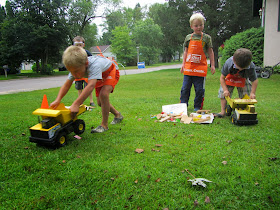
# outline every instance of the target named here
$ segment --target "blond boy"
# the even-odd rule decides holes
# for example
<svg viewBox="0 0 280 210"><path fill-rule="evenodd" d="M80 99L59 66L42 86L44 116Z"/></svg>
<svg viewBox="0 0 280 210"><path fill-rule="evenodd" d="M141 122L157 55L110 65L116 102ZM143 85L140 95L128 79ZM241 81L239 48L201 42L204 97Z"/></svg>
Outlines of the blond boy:
<svg viewBox="0 0 280 210"><path fill-rule="evenodd" d="M181 94L180 99L181 103L185 103L188 105L192 85L194 85L196 95L194 101L194 112L203 108L204 97L205 91L205 78L207 74L207 67L208 69L206 54L208 53L210 60L211 69L211 73L214 74L215 72L215 66L213 49L211 37L203 32L204 27L205 19L203 15L199 13L194 13L190 18L190 26L193 31L193 33L186 36L184 44L185 50L184 49L183 61L181 71L184 75L184 79L183 84L181 90Z"/></svg>
<svg viewBox="0 0 280 210"><path fill-rule="evenodd" d="M55 101L50 104L51 108L56 108L60 103L62 99L68 92L75 78L78 79L84 78L88 78L88 84L81 93L78 97L72 104L70 108L71 113L73 118L78 113L79 107L86 99L95 87L96 92L97 102L100 107L101 105L102 113L102 121L100 125L96 128L91 131L93 133L101 133L108 130L108 122L109 112L115 115L115 117L111 124L115 124L119 123L124 119L120 112L116 110L109 100L109 96L113 91L115 86L119 80L119 72L116 68L114 63L108 59L103 57L97 56L92 56L88 57L86 52L83 48L76 46L70 46L64 51L63 56L63 62L69 72L70 72L68 78L64 84L61 88Z"/></svg>

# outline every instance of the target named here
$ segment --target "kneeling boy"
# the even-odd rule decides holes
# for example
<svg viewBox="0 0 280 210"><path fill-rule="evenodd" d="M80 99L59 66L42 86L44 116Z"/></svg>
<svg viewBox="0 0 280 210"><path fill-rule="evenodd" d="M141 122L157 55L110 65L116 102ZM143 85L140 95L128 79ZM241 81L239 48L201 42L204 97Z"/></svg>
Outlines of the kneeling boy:
<svg viewBox="0 0 280 210"><path fill-rule="evenodd" d="M258 83L257 75L256 75L254 62L253 64L252 59L252 55L251 51L245 48L240 48L235 51L234 55L227 60L223 66L221 71L220 82L219 97L221 101L221 112L213 115L220 118L225 116L225 111L227 102L225 98L227 96L232 96L233 91L235 87L237 87L239 98L243 98L245 94L249 95L251 99L256 99L256 91Z"/></svg>

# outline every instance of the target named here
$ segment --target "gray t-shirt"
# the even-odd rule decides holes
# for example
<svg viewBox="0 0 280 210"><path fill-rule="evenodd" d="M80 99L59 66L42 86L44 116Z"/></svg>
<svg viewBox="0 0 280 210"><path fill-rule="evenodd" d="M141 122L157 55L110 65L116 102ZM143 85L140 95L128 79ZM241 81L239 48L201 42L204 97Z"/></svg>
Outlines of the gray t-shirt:
<svg viewBox="0 0 280 210"><path fill-rule="evenodd" d="M257 76L255 70L255 66L253 62L251 62L250 66L246 69L243 70L238 73L241 77L248 79L252 82L256 80L257 78ZM233 56L228 59L227 60L223 66L221 72L224 76L227 76L229 74L235 74L239 71L238 70L235 66L233 60Z"/></svg>
<svg viewBox="0 0 280 210"><path fill-rule="evenodd" d="M102 72L104 72L112 65L112 61L104 57L98 56L92 56L88 57L88 59L89 64L87 69L86 70L86 75L83 77L88 78L88 80L94 79L98 79L98 80L102 79ZM73 74L69 73L68 78L68 79L73 81L75 78L71 75Z"/></svg>

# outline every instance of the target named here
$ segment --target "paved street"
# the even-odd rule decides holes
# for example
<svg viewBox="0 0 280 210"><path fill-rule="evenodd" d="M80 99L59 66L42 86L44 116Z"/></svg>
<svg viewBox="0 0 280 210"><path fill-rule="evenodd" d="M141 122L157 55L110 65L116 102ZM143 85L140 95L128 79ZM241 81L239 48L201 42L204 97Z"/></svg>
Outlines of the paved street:
<svg viewBox="0 0 280 210"><path fill-rule="evenodd" d="M67 78L67 76L51 76L53 77L32 78L13 79L11 80L1 80L0 83L0 95L9 94L20 92L26 92L36 90L47 89L51 88L60 87L64 83ZM127 70L120 70L120 74L123 75L127 75L144 73L161 70L168 69L178 68L178 72L181 65L182 64L177 64L173 65L169 65L157 67L141 69Z"/></svg>

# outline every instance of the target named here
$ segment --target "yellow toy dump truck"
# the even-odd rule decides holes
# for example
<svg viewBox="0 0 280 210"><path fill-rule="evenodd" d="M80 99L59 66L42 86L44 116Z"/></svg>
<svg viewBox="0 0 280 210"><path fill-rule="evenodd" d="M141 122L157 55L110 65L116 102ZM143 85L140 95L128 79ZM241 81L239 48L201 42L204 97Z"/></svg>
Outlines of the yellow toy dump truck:
<svg viewBox="0 0 280 210"><path fill-rule="evenodd" d="M257 124L258 122L257 117L257 113L255 112L255 108L254 104L258 103L256 99L250 99L250 98L247 94L242 98L244 99L231 99L230 97L226 97L228 104L226 107L226 115L229 116L231 115L231 120L233 124L240 125L250 125ZM232 112L232 116L231 114Z"/></svg>
<svg viewBox="0 0 280 210"><path fill-rule="evenodd" d="M79 111L77 115L74 119L71 118L71 114L70 110L65 107L62 102L56 109L42 108L36 109L32 114L41 116L42 120L37 124L30 128L31 135L29 138L30 142L36 143L40 145L47 145L54 146L58 147L66 145L67 139L67 134L73 132L78 135L83 133L85 129L85 123L82 119L77 119L77 116L81 114L86 111L86 106L82 104L79 108Z"/></svg>

